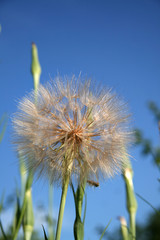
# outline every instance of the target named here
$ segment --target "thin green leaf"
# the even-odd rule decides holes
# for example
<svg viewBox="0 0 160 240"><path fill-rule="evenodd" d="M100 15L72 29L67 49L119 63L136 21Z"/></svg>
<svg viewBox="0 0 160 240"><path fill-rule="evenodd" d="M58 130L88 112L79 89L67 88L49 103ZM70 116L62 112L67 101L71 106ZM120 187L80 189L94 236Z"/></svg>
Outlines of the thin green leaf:
<svg viewBox="0 0 160 240"><path fill-rule="evenodd" d="M2 232L2 234L4 238L4 240L8 240L3 228L3 226L1 220L0 221L0 228Z"/></svg>
<svg viewBox="0 0 160 240"><path fill-rule="evenodd" d="M136 193L137 196L151 207L156 213L160 214L160 211L159 211L149 202L140 195L141 194Z"/></svg>
<svg viewBox="0 0 160 240"><path fill-rule="evenodd" d="M18 233L21 225L22 221L25 211L27 203L27 197L26 196L27 192L25 192L25 194L23 202L21 209L20 215L18 220L16 228L13 234L13 240L16 240L17 238Z"/></svg>
<svg viewBox="0 0 160 240"><path fill-rule="evenodd" d="M86 214L87 204L87 200L86 191L85 194L85 201L84 212L83 221L82 221L84 225Z"/></svg>
<svg viewBox="0 0 160 240"><path fill-rule="evenodd" d="M30 171L29 172L27 179L25 188L25 192L31 188L33 181L33 171L32 170Z"/></svg>
<svg viewBox="0 0 160 240"><path fill-rule="evenodd" d="M72 188L74 198L75 206L76 216L79 215L78 209L77 204L78 206L77 201L77 192L75 192L72 181L70 184L71 186L71 190Z"/></svg>
<svg viewBox="0 0 160 240"><path fill-rule="evenodd" d="M76 195L73 185L72 181L70 184L73 192L74 197L74 201L76 201Z"/></svg>
<svg viewBox="0 0 160 240"><path fill-rule="evenodd" d="M6 117L6 113L4 113L1 118L0 121L0 125L3 123Z"/></svg>
<svg viewBox="0 0 160 240"><path fill-rule="evenodd" d="M43 224L42 226L44 234L44 239L47 240L48 240L45 230Z"/></svg>
<svg viewBox="0 0 160 240"><path fill-rule="evenodd" d="M0 204L0 214L2 212L3 208L4 196L4 191L1 197Z"/></svg>
<svg viewBox="0 0 160 240"><path fill-rule="evenodd" d="M0 120L0 125L2 125L3 124L1 133L0 134L0 144L2 140L6 129L7 123L7 118L6 114L3 114L3 115Z"/></svg>
<svg viewBox="0 0 160 240"><path fill-rule="evenodd" d="M55 234L54 230L55 226L55 223L53 219L53 185L50 181L49 186L49 210L47 219L48 225L48 239L51 240L55 239Z"/></svg>
<svg viewBox="0 0 160 240"><path fill-rule="evenodd" d="M102 240L102 239L106 231L112 220L113 219L111 219L105 228L102 234L101 235L100 239L98 240Z"/></svg>
<svg viewBox="0 0 160 240"><path fill-rule="evenodd" d="M17 200L15 209L15 213L13 223L13 233L14 233L17 227L20 216L21 215L20 202L19 197L17 192Z"/></svg>

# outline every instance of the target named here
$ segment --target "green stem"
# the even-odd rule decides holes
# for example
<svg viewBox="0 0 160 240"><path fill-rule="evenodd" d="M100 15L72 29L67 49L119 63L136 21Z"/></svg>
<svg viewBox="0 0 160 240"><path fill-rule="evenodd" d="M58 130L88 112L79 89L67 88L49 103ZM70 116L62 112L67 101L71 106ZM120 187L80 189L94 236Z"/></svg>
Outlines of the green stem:
<svg viewBox="0 0 160 240"><path fill-rule="evenodd" d="M82 184L78 187L77 194L77 199L78 197L77 202L77 203L79 215L81 218L82 210L83 198L84 196L86 183L86 179L85 179Z"/></svg>
<svg viewBox="0 0 160 240"><path fill-rule="evenodd" d="M61 200L59 212L58 221L57 225L56 236L55 240L60 240L61 231L63 218L65 205L67 193L69 182L70 178L70 174L67 174L65 179L63 183L62 191Z"/></svg>
<svg viewBox="0 0 160 240"><path fill-rule="evenodd" d="M30 170L26 184L24 197L22 206L19 219L18 218L18 223L16 227L15 232L13 234L13 240L16 240L18 235L19 230L22 222L22 218L23 219L27 204L27 201L28 197L31 193L30 194L31 188L31 187L33 180L33 174Z"/></svg>
<svg viewBox="0 0 160 240"><path fill-rule="evenodd" d="M49 185L49 205L48 220L48 228L49 236L49 240L54 240L54 233L53 218L53 186L50 182Z"/></svg>
<svg viewBox="0 0 160 240"><path fill-rule="evenodd" d="M37 99L38 89L40 78L41 77L37 74L34 74L33 76L34 82L34 86L35 100L35 105L37 105Z"/></svg>
<svg viewBox="0 0 160 240"><path fill-rule="evenodd" d="M101 235L100 239L98 240L102 240L102 239L106 231L112 220L113 219L111 219L105 228L102 234Z"/></svg>
<svg viewBox="0 0 160 240"><path fill-rule="evenodd" d="M128 232L127 223L124 217L120 217L120 220L119 218L121 225L121 229L122 239L125 240L130 240Z"/></svg>
<svg viewBox="0 0 160 240"><path fill-rule="evenodd" d="M130 227L131 235L131 239L134 240L136 239L136 232L135 219L136 214L134 213L130 213Z"/></svg>
<svg viewBox="0 0 160 240"><path fill-rule="evenodd" d="M27 179L27 174L24 161L22 154L19 152L19 157L20 169L21 183L21 203L23 202L25 191L25 186Z"/></svg>

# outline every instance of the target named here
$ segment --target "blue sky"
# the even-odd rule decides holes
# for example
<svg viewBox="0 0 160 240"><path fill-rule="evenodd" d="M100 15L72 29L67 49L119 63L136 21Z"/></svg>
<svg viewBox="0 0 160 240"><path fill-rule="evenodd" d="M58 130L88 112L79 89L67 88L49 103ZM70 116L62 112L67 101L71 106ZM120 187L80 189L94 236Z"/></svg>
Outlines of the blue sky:
<svg viewBox="0 0 160 240"><path fill-rule="evenodd" d="M6 196L15 190L15 178L19 181L18 162L11 143L12 126L10 117L17 109L17 101L33 88L32 77L30 73L31 53L31 43L35 42L39 51L39 57L42 69L41 84L58 75L78 75L81 71L83 76L87 76L103 86L111 87L128 102L133 119L132 123L133 127L138 127L144 131L146 137L151 138L157 146L159 142L158 131L154 119L147 108L147 102L151 100L159 104L160 72L160 0L154 0L125 0L100 1L96 0L53 1L49 0L43 1L36 1L0 0L0 22L2 29L0 37L0 116L6 111L9 117L7 129L3 140L0 146L1 155L0 188L0 195L5 188ZM88 198L85 239L98 239L94 227L100 224L105 225L112 218L108 232L120 225L116 217L122 215L127 217L124 186L121 175L112 179L108 179L100 184L99 189L87 188L87 194ZM157 208L159 204L159 186L157 180L159 173L152 163L152 158L144 159L140 154L140 149L132 147L131 151L134 174L135 191L143 196ZM73 198L70 190L68 193L62 235L62 239L73 239L72 230L72 224L74 220ZM33 191L34 205L41 201L47 206L48 184L42 180L33 183ZM138 198L138 209L137 218L138 222L144 222L151 209ZM54 188L54 216L56 216L60 198L60 189Z"/></svg>

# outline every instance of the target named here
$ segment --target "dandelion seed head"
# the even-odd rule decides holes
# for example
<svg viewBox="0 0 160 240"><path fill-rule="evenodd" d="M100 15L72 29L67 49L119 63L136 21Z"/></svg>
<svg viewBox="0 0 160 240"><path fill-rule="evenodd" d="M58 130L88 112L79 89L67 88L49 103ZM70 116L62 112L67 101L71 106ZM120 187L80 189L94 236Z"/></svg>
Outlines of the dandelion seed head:
<svg viewBox="0 0 160 240"><path fill-rule="evenodd" d="M46 175L50 177L52 181L58 183L62 181L66 173L70 171L71 177L79 181L85 178L98 179L101 177L109 177L122 170L124 165L125 159L127 154L126 151L131 140L131 133L129 129L129 121L126 104L121 100L110 90L96 90L91 87L90 81L81 79L80 76L77 80L74 76L70 79L62 79L59 75L55 80L45 85L47 86L40 85L36 97L34 91L19 102L19 111L13 116L14 136L14 142L16 146L16 150L21 153L25 161L27 168L34 170L40 176Z"/></svg>

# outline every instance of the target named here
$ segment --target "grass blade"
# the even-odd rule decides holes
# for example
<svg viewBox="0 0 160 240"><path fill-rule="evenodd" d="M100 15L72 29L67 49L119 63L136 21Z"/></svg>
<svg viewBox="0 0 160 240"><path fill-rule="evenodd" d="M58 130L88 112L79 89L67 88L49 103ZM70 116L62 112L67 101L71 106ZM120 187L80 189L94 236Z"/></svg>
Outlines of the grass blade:
<svg viewBox="0 0 160 240"><path fill-rule="evenodd" d="M17 200L15 208L15 213L13 223L12 229L13 227L13 233L14 233L17 227L19 218L20 218L21 211L20 206L20 202L18 194L17 195Z"/></svg>
<svg viewBox="0 0 160 240"><path fill-rule="evenodd" d="M13 240L16 240L17 238L18 233L23 219L25 212L27 204L27 195L30 194L30 190L33 180L33 173L30 171L28 176L25 189L25 193L23 203L21 209L20 215L18 221L17 226L14 232L13 236Z"/></svg>
<svg viewBox="0 0 160 240"><path fill-rule="evenodd" d="M83 221L82 221L84 225L86 215L87 203L87 197L85 192L85 203L84 210Z"/></svg>
<svg viewBox="0 0 160 240"><path fill-rule="evenodd" d="M6 114L3 114L3 115L0 120L0 125L3 125L2 128L0 135L0 144L2 140L6 129L7 123L7 118Z"/></svg>
<svg viewBox="0 0 160 240"><path fill-rule="evenodd" d="M157 213L160 214L160 211L159 211L149 202L140 195L141 194L136 193L137 196L147 204Z"/></svg>
<svg viewBox="0 0 160 240"><path fill-rule="evenodd" d="M55 228L54 224L55 226L53 219L53 185L50 181L49 186L49 209L47 221L48 223L48 238L49 240L53 240L55 239L54 226Z"/></svg>
<svg viewBox="0 0 160 240"><path fill-rule="evenodd" d="M44 240L48 240L45 230L43 224L42 226L44 234Z"/></svg>
<svg viewBox="0 0 160 240"><path fill-rule="evenodd" d="M2 232L2 234L4 238L4 240L8 240L3 228L3 226L1 220L0 221L0 228Z"/></svg>
<svg viewBox="0 0 160 240"><path fill-rule="evenodd" d="M102 239L106 231L112 220L113 219L111 219L105 228L102 234L101 235L100 239L98 240L102 240Z"/></svg>
<svg viewBox="0 0 160 240"><path fill-rule="evenodd" d="M0 204L0 215L3 209L4 196L4 191L1 197Z"/></svg>

